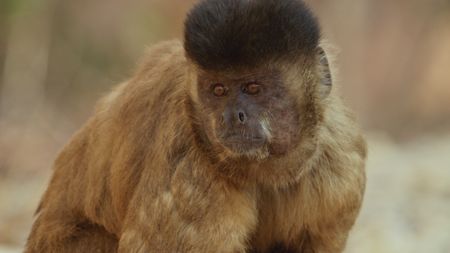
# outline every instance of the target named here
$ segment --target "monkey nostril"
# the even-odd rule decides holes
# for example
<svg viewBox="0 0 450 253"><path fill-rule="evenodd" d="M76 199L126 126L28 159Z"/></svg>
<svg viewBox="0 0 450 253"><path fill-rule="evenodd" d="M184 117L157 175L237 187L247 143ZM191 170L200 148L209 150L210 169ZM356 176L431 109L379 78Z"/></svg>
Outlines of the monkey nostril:
<svg viewBox="0 0 450 253"><path fill-rule="evenodd" d="M239 118L239 121L242 123L246 122L245 121L245 114L243 112L239 112L238 114Z"/></svg>

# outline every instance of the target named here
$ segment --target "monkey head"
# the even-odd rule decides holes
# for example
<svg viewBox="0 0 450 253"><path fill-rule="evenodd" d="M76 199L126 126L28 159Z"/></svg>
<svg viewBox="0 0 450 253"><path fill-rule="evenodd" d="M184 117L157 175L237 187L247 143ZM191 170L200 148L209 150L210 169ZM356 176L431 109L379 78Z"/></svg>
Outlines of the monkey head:
<svg viewBox="0 0 450 253"><path fill-rule="evenodd" d="M204 139L217 150L221 150L229 156L263 159L273 156L283 156L301 144L312 141L320 118L320 109L316 101L324 91L329 90L331 86L328 64L324 53L319 46L320 30L316 19L302 1L293 0L261 0L257 1L243 0L230 0L225 4L219 0L205 0L196 5L190 13L185 23L185 35L184 46L187 58L192 67L191 97L194 101L197 120L203 130Z"/></svg>

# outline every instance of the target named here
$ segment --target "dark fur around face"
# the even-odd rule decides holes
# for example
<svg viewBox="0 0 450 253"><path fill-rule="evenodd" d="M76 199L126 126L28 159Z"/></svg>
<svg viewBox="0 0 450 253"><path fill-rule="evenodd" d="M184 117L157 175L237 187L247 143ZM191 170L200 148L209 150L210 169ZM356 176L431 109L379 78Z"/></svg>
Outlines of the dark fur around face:
<svg viewBox="0 0 450 253"><path fill-rule="evenodd" d="M208 70L217 70L240 67L250 67L279 58L294 58L301 54L310 55L318 45L320 37L320 29L315 17L302 1L298 0L203 0L191 11L185 23L185 37L184 46L188 57L201 67Z"/></svg>

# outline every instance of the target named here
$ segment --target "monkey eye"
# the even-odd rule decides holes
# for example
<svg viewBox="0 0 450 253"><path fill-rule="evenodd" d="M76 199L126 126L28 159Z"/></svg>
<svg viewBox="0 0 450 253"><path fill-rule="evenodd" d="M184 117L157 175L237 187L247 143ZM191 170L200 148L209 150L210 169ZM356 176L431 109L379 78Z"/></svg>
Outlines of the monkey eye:
<svg viewBox="0 0 450 253"><path fill-rule="evenodd" d="M247 94L251 95L255 95L259 93L261 89L260 85L256 83L252 82L243 87L242 91Z"/></svg>
<svg viewBox="0 0 450 253"><path fill-rule="evenodd" d="M227 91L227 89L223 84L219 83L212 85L213 94L218 97L225 96Z"/></svg>

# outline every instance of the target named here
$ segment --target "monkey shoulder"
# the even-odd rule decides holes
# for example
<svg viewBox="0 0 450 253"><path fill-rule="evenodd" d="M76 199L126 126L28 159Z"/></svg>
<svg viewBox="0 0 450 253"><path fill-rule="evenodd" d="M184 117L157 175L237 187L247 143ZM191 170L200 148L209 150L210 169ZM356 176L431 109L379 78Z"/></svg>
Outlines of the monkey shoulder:
<svg viewBox="0 0 450 253"><path fill-rule="evenodd" d="M356 123L353 113L345 106L339 102L334 105L333 110L328 117L321 131L320 154L317 160L317 168L312 169L314 176L311 177L316 185L320 188L323 194L323 199L328 200L324 202L330 204L329 208L336 210L359 207L362 200L366 181L365 166L367 155L367 144L359 128Z"/></svg>
<svg viewBox="0 0 450 253"><path fill-rule="evenodd" d="M143 153L150 157L154 156L154 160L165 158L166 154L171 160L177 161L181 158L190 138L181 138L189 135L189 127L183 107L185 93L186 71L186 66L181 43L177 41L170 41L158 44L150 48L132 78L118 85L97 103L94 114L85 125L75 136L58 160L67 161L66 154L70 156L80 153L79 158L87 161L86 171L95 171L100 174L110 170L114 178L122 178L125 173L132 172L138 176L142 171ZM87 152L76 151L77 147ZM133 185L127 182L119 184Z"/></svg>
<svg viewBox="0 0 450 253"><path fill-rule="evenodd" d="M159 71L163 69L175 71L178 70L183 70L186 66L186 60L182 44L179 40L172 40L170 41L161 42L150 47L146 51L137 68L137 72L135 73L134 77L139 79L155 71Z"/></svg>

